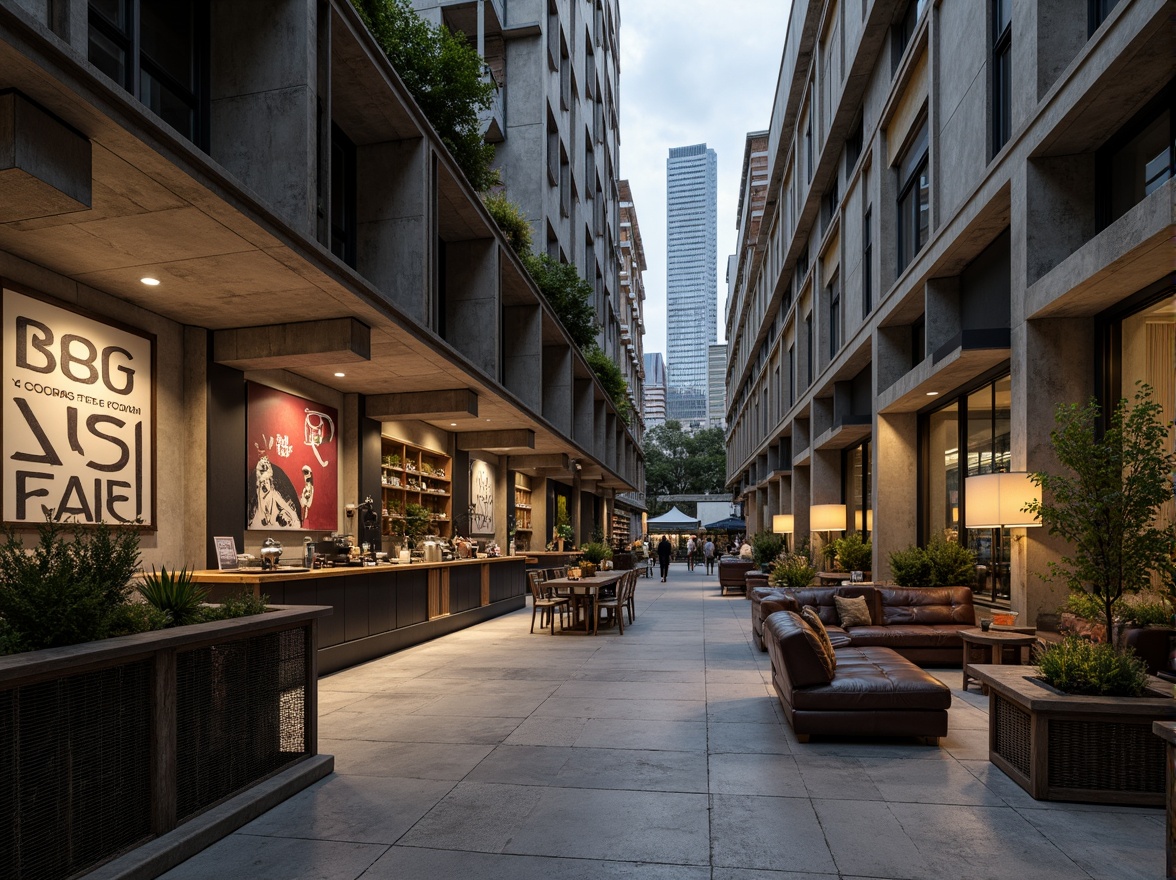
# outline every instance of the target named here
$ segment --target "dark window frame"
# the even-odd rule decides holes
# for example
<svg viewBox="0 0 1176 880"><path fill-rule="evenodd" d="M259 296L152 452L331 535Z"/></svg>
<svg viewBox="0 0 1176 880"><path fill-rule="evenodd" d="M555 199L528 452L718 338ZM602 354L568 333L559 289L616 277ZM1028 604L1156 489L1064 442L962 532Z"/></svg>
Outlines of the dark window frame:
<svg viewBox="0 0 1176 880"><path fill-rule="evenodd" d="M332 121L331 130L331 201L329 215L331 251L348 265L355 269L357 261L357 147L339 126ZM336 197L341 194L343 201L341 216L336 216ZM337 179L336 159L341 159L342 180Z"/></svg>
<svg viewBox="0 0 1176 880"><path fill-rule="evenodd" d="M1101 232L1119 218L1112 216L1112 181L1113 159L1123 148L1138 136L1166 110L1169 115L1168 147L1169 151L1168 171L1170 177L1176 176L1176 78L1173 78L1098 149L1095 154L1096 172L1096 231Z"/></svg>
<svg viewBox="0 0 1176 880"><path fill-rule="evenodd" d="M829 347L829 357L831 363L835 358L842 346L843 341L841 337L841 293L840 274L835 272L827 288L829 303L829 331L828 335Z"/></svg>
<svg viewBox="0 0 1176 880"><path fill-rule="evenodd" d="M1011 137L1011 84L1012 80L1011 53L1012 31L1011 0L992 0L991 12L992 48L990 60L992 93L991 138L992 157L996 156ZM1001 12L1008 13L1006 19Z"/></svg>
<svg viewBox="0 0 1176 880"><path fill-rule="evenodd" d="M814 336L813 329L813 315L811 310L805 315L806 335L806 361L807 373L806 377L807 381L806 388L810 387L814 384L815 376Z"/></svg>
<svg viewBox="0 0 1176 880"><path fill-rule="evenodd" d="M1088 0L1088 38L1094 34L1109 17L1121 0Z"/></svg>
<svg viewBox="0 0 1176 880"><path fill-rule="evenodd" d="M926 244L926 240L917 236L920 226L917 221L922 209L918 194L921 176L925 173L927 178L927 210L930 211L931 172L929 162L929 145L927 116L925 110L912 128L915 133L900 155L896 168L899 180L898 195L896 200L897 218L897 270L900 275L914 259ZM911 195L914 195L915 217L911 227L916 233L916 240L908 253L904 230L904 204ZM930 236L930 221L926 235Z"/></svg>
<svg viewBox="0 0 1176 880"><path fill-rule="evenodd" d="M863 319L869 316L873 308L873 289L872 257L873 247L872 224L872 202L866 205L863 217L862 237L863 243L862 261L863 297Z"/></svg>

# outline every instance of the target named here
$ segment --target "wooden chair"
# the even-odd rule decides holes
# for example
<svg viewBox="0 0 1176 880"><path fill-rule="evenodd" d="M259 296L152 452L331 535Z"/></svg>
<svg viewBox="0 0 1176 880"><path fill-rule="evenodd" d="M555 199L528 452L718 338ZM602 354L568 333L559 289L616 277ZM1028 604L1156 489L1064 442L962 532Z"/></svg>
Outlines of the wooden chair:
<svg viewBox="0 0 1176 880"><path fill-rule="evenodd" d="M630 625L635 617L635 590L637 583L637 577L640 571L635 571L630 579L626 604L625 606L628 611Z"/></svg>
<svg viewBox="0 0 1176 880"><path fill-rule="evenodd" d="M615 615L620 634L623 635L624 629L624 609L626 608L633 591L633 586L637 573L635 569L617 582L615 596L602 598L598 596L595 605L593 630L595 634L598 630L601 611L606 613L610 622Z"/></svg>
<svg viewBox="0 0 1176 880"><path fill-rule="evenodd" d="M554 622L556 609L560 610L561 628L566 627L566 616L569 600L565 597L556 597L548 594L538 576L538 572L528 572L528 579L533 600L533 613L530 633L534 632L535 617L542 610L544 616L540 618L540 625L544 625L544 617L549 617L550 633L554 636Z"/></svg>

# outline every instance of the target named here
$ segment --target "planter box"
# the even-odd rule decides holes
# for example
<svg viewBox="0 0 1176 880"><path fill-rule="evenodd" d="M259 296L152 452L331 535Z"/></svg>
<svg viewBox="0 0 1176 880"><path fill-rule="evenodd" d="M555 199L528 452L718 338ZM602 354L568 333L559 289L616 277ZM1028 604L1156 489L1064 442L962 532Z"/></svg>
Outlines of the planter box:
<svg viewBox="0 0 1176 880"><path fill-rule="evenodd" d="M210 807L317 753L316 623L330 608L277 608L264 614L0 658L0 877L15 879L72 876L171 830Z"/></svg>
<svg viewBox="0 0 1176 880"><path fill-rule="evenodd" d="M1135 698L1063 695L1035 680L1037 667L982 665L972 667L971 675L989 687L990 760L1036 799L1161 806L1165 803L1165 746L1152 732L1153 721L1176 719L1176 701L1167 695L1166 685L1157 681L1155 696Z"/></svg>

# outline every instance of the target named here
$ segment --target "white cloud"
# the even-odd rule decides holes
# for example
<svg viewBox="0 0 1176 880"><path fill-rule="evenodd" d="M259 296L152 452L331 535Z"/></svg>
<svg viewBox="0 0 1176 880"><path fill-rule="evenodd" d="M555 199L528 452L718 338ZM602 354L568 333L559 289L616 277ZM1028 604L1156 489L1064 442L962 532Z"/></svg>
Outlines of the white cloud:
<svg viewBox="0 0 1176 880"><path fill-rule="evenodd" d="M647 258L644 349L648 352L665 352L665 165L669 148L704 142L718 153L718 303L721 338L726 291L726 261L736 244L735 215L746 132L768 128L791 3L781 0L750 0L721 4L708 0L622 0L620 106L621 123L620 176L630 179Z"/></svg>

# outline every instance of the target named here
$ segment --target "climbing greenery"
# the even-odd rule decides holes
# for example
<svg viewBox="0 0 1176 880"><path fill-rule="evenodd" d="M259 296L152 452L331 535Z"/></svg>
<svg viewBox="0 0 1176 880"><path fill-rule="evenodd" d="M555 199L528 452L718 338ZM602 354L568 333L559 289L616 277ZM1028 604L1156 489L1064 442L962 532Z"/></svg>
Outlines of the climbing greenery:
<svg viewBox="0 0 1176 880"><path fill-rule="evenodd" d="M598 327L595 310L592 303L593 289L589 283L582 279L574 265L559 262L546 254L527 254L523 260L528 271L577 346L586 353L594 345Z"/></svg>
<svg viewBox="0 0 1176 880"><path fill-rule="evenodd" d="M493 192L482 195L483 202L497 225L505 235L512 250L524 260L532 255L532 227L526 219L520 206L510 200L504 192Z"/></svg>
<svg viewBox="0 0 1176 880"><path fill-rule="evenodd" d="M632 408L628 396L628 384L617 364L604 353L597 345L593 344L585 353L586 359L612 401L620 418L626 425L630 424Z"/></svg>
<svg viewBox="0 0 1176 880"><path fill-rule="evenodd" d="M500 175L490 167L494 157L494 147L484 142L479 112L490 107L494 92L494 84L483 75L483 60L461 35L453 33L443 25L433 25L415 13L411 0L351 0L357 11L416 101L476 190L485 191L498 182Z"/></svg>

